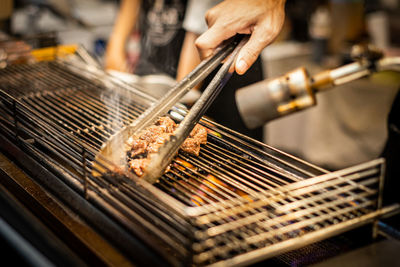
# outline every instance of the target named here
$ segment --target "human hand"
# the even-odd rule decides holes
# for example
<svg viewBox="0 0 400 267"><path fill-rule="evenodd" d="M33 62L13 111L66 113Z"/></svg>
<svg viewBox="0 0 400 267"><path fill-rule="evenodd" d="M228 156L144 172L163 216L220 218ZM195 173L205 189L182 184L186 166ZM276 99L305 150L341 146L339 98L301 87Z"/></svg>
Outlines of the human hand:
<svg viewBox="0 0 400 267"><path fill-rule="evenodd" d="M215 49L224 41L237 34L249 34L250 38L240 51L234 63L234 69L239 75L244 74L255 61L263 49L274 40L279 33L283 25L285 15L284 10L285 0L226 0L207 11L205 18L209 29L200 36L196 41L196 46L202 59L211 55Z"/></svg>
<svg viewBox="0 0 400 267"><path fill-rule="evenodd" d="M130 68L129 68L127 59L125 51L123 49L116 47L112 47L112 45L111 45L107 47L104 59L104 68L107 70L114 70L122 72L131 72Z"/></svg>

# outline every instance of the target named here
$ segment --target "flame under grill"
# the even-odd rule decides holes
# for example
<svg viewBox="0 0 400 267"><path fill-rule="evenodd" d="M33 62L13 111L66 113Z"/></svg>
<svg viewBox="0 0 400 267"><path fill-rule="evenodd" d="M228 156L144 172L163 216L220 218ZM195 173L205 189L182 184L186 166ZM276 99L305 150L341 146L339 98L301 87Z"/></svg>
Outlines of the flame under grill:
<svg viewBox="0 0 400 267"><path fill-rule="evenodd" d="M371 221L385 212L380 207L380 186L382 182L382 161L378 160L335 173L327 173L323 170L223 127L204 118L201 123L212 131L206 145L202 147L199 158L181 153L174 160L169 171L154 186L146 184L129 175L118 175L111 172L100 177L93 177L94 158L104 142L120 129L137 118L152 103L134 88L128 88L111 82L112 87L103 85L105 80L87 79L58 62L42 62L29 65L16 65L0 71L1 127L11 135L24 142L33 138L35 147L45 151L43 154L57 159L82 187L88 201L96 201L107 214L130 231L137 234L134 225L141 224L158 242L148 241L173 264L184 262L198 265L219 264L240 264L252 262L325 238Z"/></svg>

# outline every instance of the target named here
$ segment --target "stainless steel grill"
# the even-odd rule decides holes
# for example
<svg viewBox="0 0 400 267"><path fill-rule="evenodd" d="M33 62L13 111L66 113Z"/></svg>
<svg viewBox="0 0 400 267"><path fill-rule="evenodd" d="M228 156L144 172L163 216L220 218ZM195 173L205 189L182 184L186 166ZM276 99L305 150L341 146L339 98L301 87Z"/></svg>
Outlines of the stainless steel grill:
<svg viewBox="0 0 400 267"><path fill-rule="evenodd" d="M128 173L118 174L111 171L102 176L93 176L94 158L104 142L124 126L129 124L155 101L140 90L117 81L98 70L75 64L54 61L37 63L29 65L14 65L0 71L1 126L5 134L58 165L63 171L63 178L70 187L82 193L91 202L130 233L137 235L141 238L173 265L189 264L200 265L231 265L251 263L324 239L361 225L375 221L380 216L398 211L399 205L381 208L384 161L380 159L344 170L331 173L242 135L204 118L199 122L211 130L207 145L203 146L199 158L181 153L174 159L170 170L153 186ZM185 110L177 105L171 112L172 116L185 116Z"/></svg>

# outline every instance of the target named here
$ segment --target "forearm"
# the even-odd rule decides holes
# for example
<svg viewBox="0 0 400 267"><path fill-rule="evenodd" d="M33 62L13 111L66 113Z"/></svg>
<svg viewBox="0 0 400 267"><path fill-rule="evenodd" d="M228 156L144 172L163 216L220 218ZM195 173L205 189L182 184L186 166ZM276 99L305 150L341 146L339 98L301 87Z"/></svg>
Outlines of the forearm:
<svg viewBox="0 0 400 267"><path fill-rule="evenodd" d="M199 35L195 33L189 31L186 32L180 55L176 79L178 81L182 80L185 76L193 70L200 62L200 58L198 54L197 49L195 45L195 40ZM186 104L186 105L190 106L198 99L199 95L198 90L201 86L201 83L197 84L193 89L181 99L182 103Z"/></svg>
<svg viewBox="0 0 400 267"><path fill-rule="evenodd" d="M187 32L182 46L179 62L177 71L177 75L176 79L179 81L183 78L197 66L200 62L200 58L198 55L197 49L195 45L195 41L196 39L199 35L191 32Z"/></svg>
<svg viewBox="0 0 400 267"><path fill-rule="evenodd" d="M123 47L125 44L136 23L139 12L140 6L140 0L122 0L119 12L110 37L110 43L116 46Z"/></svg>
<svg viewBox="0 0 400 267"><path fill-rule="evenodd" d="M125 50L125 45L137 21L141 2L140 0L122 0L120 7L120 9L107 45L104 61L105 61L105 68L110 69L127 72L130 72L127 62Z"/></svg>

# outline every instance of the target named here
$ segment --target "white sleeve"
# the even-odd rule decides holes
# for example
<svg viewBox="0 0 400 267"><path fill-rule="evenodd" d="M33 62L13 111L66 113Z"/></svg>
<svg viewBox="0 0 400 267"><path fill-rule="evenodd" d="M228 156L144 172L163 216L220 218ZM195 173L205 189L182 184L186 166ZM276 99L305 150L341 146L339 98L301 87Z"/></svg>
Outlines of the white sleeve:
<svg viewBox="0 0 400 267"><path fill-rule="evenodd" d="M208 29L205 19L205 15L208 10L223 0L189 0L187 6L185 16L183 23L183 28L187 31L193 32L197 34L201 34Z"/></svg>

